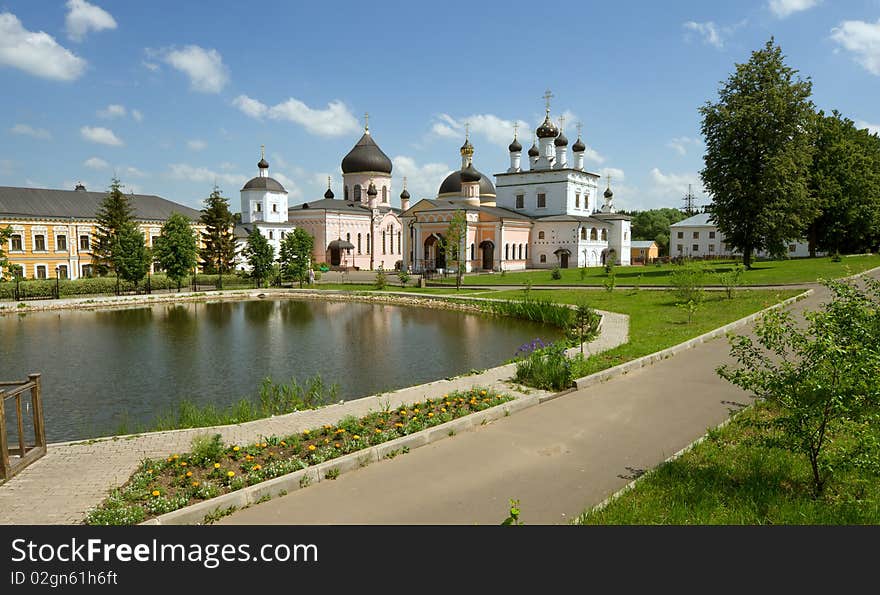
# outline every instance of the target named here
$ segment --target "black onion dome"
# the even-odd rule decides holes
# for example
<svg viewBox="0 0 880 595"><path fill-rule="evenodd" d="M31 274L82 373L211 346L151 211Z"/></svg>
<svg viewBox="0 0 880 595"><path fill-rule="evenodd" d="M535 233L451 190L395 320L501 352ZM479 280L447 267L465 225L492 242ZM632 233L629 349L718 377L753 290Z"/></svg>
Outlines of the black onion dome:
<svg viewBox="0 0 880 595"><path fill-rule="evenodd" d="M462 177L461 179L462 170L450 173L442 183L438 191L438 196L447 195L461 195ZM494 185L488 177L476 170L480 177L480 193L481 197L496 196L496 190Z"/></svg>
<svg viewBox="0 0 880 595"><path fill-rule="evenodd" d="M402 199L409 199L410 197L410 195L407 189L405 189L401 192L400 197Z"/></svg>
<svg viewBox="0 0 880 595"><path fill-rule="evenodd" d="M559 133L559 131L555 124L551 121L548 113L545 117L545 119L541 125L537 128L536 133L539 138L555 138Z"/></svg>
<svg viewBox="0 0 880 595"><path fill-rule="evenodd" d="M579 136L577 140L575 143L572 147L573 152L584 152L586 148L584 143L583 142Z"/></svg>
<svg viewBox="0 0 880 595"><path fill-rule="evenodd" d="M376 196L378 193L376 188L374 184L371 182L367 191L367 195L370 196Z"/></svg>
<svg viewBox="0 0 880 595"><path fill-rule="evenodd" d="M324 195L325 200L326 199L332 199L336 197L330 188L328 188Z"/></svg>
<svg viewBox="0 0 880 595"><path fill-rule="evenodd" d="M261 159L258 163L258 168L263 169L268 169L269 165L265 158L261 158Z"/></svg>
<svg viewBox="0 0 880 595"><path fill-rule="evenodd" d="M380 173L391 174L392 170L392 162L388 157L378 146L369 134L365 133L354 147L342 160L342 173L376 172Z"/></svg>
<svg viewBox="0 0 880 595"><path fill-rule="evenodd" d="M522 146L516 137L511 144L509 146L509 152L521 152L522 150Z"/></svg>
<svg viewBox="0 0 880 595"><path fill-rule="evenodd" d="M460 171L460 176L462 183L471 183L478 182L482 179L482 174L475 169L472 164L468 164L468 167Z"/></svg>
<svg viewBox="0 0 880 595"><path fill-rule="evenodd" d="M568 139L561 130L559 134L555 139L554 144L557 147L566 147L568 144Z"/></svg>
<svg viewBox="0 0 880 595"><path fill-rule="evenodd" d="M262 176L253 178L247 182L241 190L264 190L276 192L286 192L285 188L276 180L270 177L263 177Z"/></svg>
<svg viewBox="0 0 880 595"><path fill-rule="evenodd" d="M532 147L529 149L528 153L529 157L537 157L541 154L540 153L536 145L533 143Z"/></svg>
<svg viewBox="0 0 880 595"><path fill-rule="evenodd" d="M612 191L609 186L604 192L604 196L605 198L609 198L613 197L613 191Z"/></svg>

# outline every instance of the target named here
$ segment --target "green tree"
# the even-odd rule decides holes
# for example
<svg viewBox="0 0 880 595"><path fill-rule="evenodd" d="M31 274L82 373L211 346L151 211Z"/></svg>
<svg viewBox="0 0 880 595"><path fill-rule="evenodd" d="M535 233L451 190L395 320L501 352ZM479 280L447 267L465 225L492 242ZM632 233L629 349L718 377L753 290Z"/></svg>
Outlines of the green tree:
<svg viewBox="0 0 880 595"><path fill-rule="evenodd" d="M809 240L811 257L819 249L832 253L851 253L865 251L876 245L880 236L880 139L866 130L858 130L853 122L835 110L829 117L820 111L816 117L813 161L810 178L810 191L821 212L810 227L807 236Z"/></svg>
<svg viewBox="0 0 880 595"><path fill-rule="evenodd" d="M191 273L197 262L198 242L196 234L193 230L189 220L181 214L173 213L163 225L159 236L156 240L153 252L155 261L172 281L176 282L178 290L180 292L182 280Z"/></svg>
<svg viewBox="0 0 880 595"><path fill-rule="evenodd" d="M725 365L717 368L720 376L771 404L779 412L773 423L780 435L777 445L806 456L810 463L814 496L819 497L834 466L828 452L828 447L840 425L848 422L876 424L880 407L880 283L869 278L867 288L839 282L827 283L833 297L821 310L806 313L806 328L787 311L777 310L766 313L755 329L756 341L747 336L731 337L731 354L740 366L736 368ZM839 444L837 449L847 449L847 444Z"/></svg>
<svg viewBox="0 0 880 595"><path fill-rule="evenodd" d="M456 287L460 290L467 253L465 243L467 236L467 220L465 210L456 210L448 225L445 236L441 240L445 254L447 267L454 267L456 271Z"/></svg>
<svg viewBox="0 0 880 595"><path fill-rule="evenodd" d="M119 231L111 248L111 261L114 269L120 279L131 282L137 287L139 283L146 275L150 268L151 258L150 252L145 243L144 235L132 221L124 224Z"/></svg>
<svg viewBox="0 0 880 595"><path fill-rule="evenodd" d="M247 244L243 251L248 263L251 268L251 275L254 279L259 287L263 281L270 277L274 262L274 248L262 234L256 226L255 226L248 236L247 240Z"/></svg>
<svg viewBox="0 0 880 595"><path fill-rule="evenodd" d="M4 279L5 272L9 267L9 263L4 249L12 234L12 227L7 226L0 229L0 280Z"/></svg>
<svg viewBox="0 0 880 595"><path fill-rule="evenodd" d="M222 287L222 275L232 270L236 253L235 241L233 236L234 218L229 209L229 201L221 195L220 191L215 187L210 196L205 199L205 206L201 212L200 221L205 226L205 230L202 234L203 246L200 251L200 255L204 272L211 274L219 274L219 286Z"/></svg>
<svg viewBox="0 0 880 595"><path fill-rule="evenodd" d="M279 261L283 278L298 281L301 289L308 278L311 256L314 246L314 239L308 232L301 228L297 228L287 234L281 244L280 249Z"/></svg>
<svg viewBox="0 0 880 595"><path fill-rule="evenodd" d="M813 152L811 129L814 121L814 109L811 100L811 81L798 78L797 71L785 65L781 49L771 38L762 49L752 53L749 62L736 65L736 70L722 86L716 103L708 102L699 109L703 118L701 128L706 147L701 179L712 200L709 208L712 218L727 241L742 252L744 265L750 269L754 251L765 249L772 253L782 253L787 240L802 237L817 213L807 185Z"/></svg>
<svg viewBox="0 0 880 595"><path fill-rule="evenodd" d="M130 200L122 191L123 186L118 178L113 177L109 190L96 215L97 220L95 241L92 249L93 259L92 263L97 273L103 276L107 274L113 265L113 248L122 229L134 221L133 210Z"/></svg>
<svg viewBox="0 0 880 595"><path fill-rule="evenodd" d="M669 208L662 208L643 211L636 211L629 213L633 218L632 223L632 239L637 240L655 241L660 248L660 255L669 255L669 239L670 225L685 219L686 215L677 209Z"/></svg>

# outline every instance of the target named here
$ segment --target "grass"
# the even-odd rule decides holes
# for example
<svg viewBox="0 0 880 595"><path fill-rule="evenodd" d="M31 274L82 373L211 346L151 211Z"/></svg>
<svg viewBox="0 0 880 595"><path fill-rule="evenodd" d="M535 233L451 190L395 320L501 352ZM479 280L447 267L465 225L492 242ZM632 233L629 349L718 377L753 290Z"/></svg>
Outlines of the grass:
<svg viewBox="0 0 880 595"><path fill-rule="evenodd" d="M389 284L385 289L378 291L420 293L442 295L474 295L488 292L485 290L468 290L460 291L453 288L437 287L432 287L420 288L412 285L405 287ZM333 283L318 283L308 289L346 291L377 291L371 283L349 283L345 284Z"/></svg>
<svg viewBox="0 0 880 595"><path fill-rule="evenodd" d="M880 524L880 454L874 452L868 465L853 464L854 458L840 450L834 473L822 497L813 498L809 464L806 457L773 446L773 431L766 424L775 417L773 409L765 403L759 403L736 415L728 426L708 432L707 439L676 460L661 465L642 479L633 490L626 492L599 511L587 511L576 520L576 524L669 524L790 525L812 524L833 525ZM840 426L835 433L835 444L844 445L853 438L849 428Z"/></svg>
<svg viewBox="0 0 880 595"><path fill-rule="evenodd" d="M747 286L810 283L822 278L838 278L862 272L880 265L880 255L857 255L842 258L840 262L833 262L830 257L773 261L755 261L752 269L743 273L743 284ZM508 272L503 276L499 274L476 274L466 275L463 280L464 285L525 285L528 281L535 285L548 285L603 286L607 277L603 267L587 267L582 281L580 268L561 269L561 279L553 280L551 270L535 270L520 272ZM617 285L663 286L670 284L670 275L677 265L662 264L642 266L614 267ZM721 286L718 275L732 269L739 261L729 260L705 261L711 272L706 284L714 286Z"/></svg>
<svg viewBox="0 0 880 595"><path fill-rule="evenodd" d="M84 523L91 525L118 525L133 524L205 500L315 465L429 428L510 401L512 396L476 387L466 391L452 392L439 399L428 399L384 411L372 412L360 418L348 417L333 425L327 425L284 437L269 436L251 445L223 444L219 435L193 438L191 452L155 460L145 459L124 485L113 490L101 504L88 512ZM335 479L339 473L338 469L326 471L325 479ZM308 480L301 480L300 487L306 487Z"/></svg>
<svg viewBox="0 0 880 595"><path fill-rule="evenodd" d="M734 299L728 299L720 292L709 292L691 323L687 323L687 313L677 306L671 293L667 291L635 291L619 290L607 291L561 290L530 290L531 297L541 297L562 303L577 304L584 300L593 308L627 314L629 318L629 342L616 348L587 358L574 372L576 379L675 345L724 325L798 294L799 290L743 290L736 293ZM493 293L493 297L514 299L523 295L521 290Z"/></svg>

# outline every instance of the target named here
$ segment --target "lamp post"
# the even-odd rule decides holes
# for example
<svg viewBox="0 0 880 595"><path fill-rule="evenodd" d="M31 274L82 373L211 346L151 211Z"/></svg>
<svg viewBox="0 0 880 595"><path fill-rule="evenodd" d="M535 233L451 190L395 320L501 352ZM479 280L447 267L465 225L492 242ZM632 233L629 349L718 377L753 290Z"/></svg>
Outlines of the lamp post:
<svg viewBox="0 0 880 595"><path fill-rule="evenodd" d="M55 295L55 299L59 299L60 294L59 291L59 283L60 267L56 265L55 270L56 274Z"/></svg>

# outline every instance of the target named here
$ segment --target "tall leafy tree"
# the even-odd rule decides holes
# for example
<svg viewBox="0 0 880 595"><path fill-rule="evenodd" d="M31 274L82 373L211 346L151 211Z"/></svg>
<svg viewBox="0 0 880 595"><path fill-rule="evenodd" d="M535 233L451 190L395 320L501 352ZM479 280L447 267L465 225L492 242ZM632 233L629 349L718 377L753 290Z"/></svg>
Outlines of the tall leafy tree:
<svg viewBox="0 0 880 595"><path fill-rule="evenodd" d="M736 70L720 88L718 102L708 102L699 109L703 117L701 129L706 143L705 164L700 176L712 200L709 209L714 221L729 243L742 251L744 265L750 269L754 252L762 249L781 254L787 241L801 237L817 213L808 188L808 182L813 150L811 129L814 121L814 109L811 99L811 81L799 78L797 71L786 65L781 49L771 38L762 49L753 52L748 63L736 65Z"/></svg>
<svg viewBox="0 0 880 595"><path fill-rule="evenodd" d="M12 234L12 227L7 226L0 229L0 280L4 279L5 272L9 267L9 263L4 249Z"/></svg>
<svg viewBox="0 0 880 595"><path fill-rule="evenodd" d="M274 262L274 248L262 234L256 226L249 234L247 240L247 244L243 251L248 263L251 268L251 274L259 287L262 283L271 273Z"/></svg>
<svg viewBox="0 0 880 595"><path fill-rule="evenodd" d="M234 222L233 214L230 212L228 199L222 196L219 189L215 187L210 196L205 199L205 206L202 210L200 218L201 223L206 227L202 235L203 243L200 253L203 268L207 274L219 274L219 284L222 288L222 275L231 271L234 265L236 250L233 232Z"/></svg>
<svg viewBox="0 0 880 595"><path fill-rule="evenodd" d="M114 269L120 279L134 283L136 287L149 271L151 260L150 249L146 246L144 235L133 222L128 222L120 229L113 243L111 250L111 261Z"/></svg>
<svg viewBox="0 0 880 595"><path fill-rule="evenodd" d="M455 267L456 271L456 287L460 290L462 279L464 266L467 255L467 250L465 245L465 241L467 236L467 220L465 211L461 210L456 210L448 225L445 236L442 240L446 258L447 266Z"/></svg>
<svg viewBox="0 0 880 595"><path fill-rule="evenodd" d="M669 239L670 225L686 218L688 216L679 209L669 208L663 208L626 213L633 217L632 224L632 239L637 240L644 240L655 241L661 249L661 254L669 254Z"/></svg>
<svg viewBox="0 0 880 595"><path fill-rule="evenodd" d="M134 221L133 208L129 199L122 191L123 186L118 178L113 177L109 190L96 215L97 225L95 242L92 250L93 258L93 265L97 273L105 276L113 265L113 247L121 230Z"/></svg>
<svg viewBox="0 0 880 595"><path fill-rule="evenodd" d="M178 213L173 213L163 225L160 235L156 240L153 252L154 259L171 280L177 283L178 292L180 291L182 280L191 273L197 262L198 244L197 236L191 227L189 219Z"/></svg>
<svg viewBox="0 0 880 595"><path fill-rule="evenodd" d="M314 239L308 232L301 228L297 228L286 235L280 246L279 262L283 278L299 281L300 289L307 280L311 256L314 246Z"/></svg>
<svg viewBox="0 0 880 595"><path fill-rule="evenodd" d="M829 116L820 111L816 118L813 165L811 169L810 190L821 212L809 229L808 237L812 256L819 249L832 253L864 251L875 246L880 238L880 139L866 130L858 130L853 122L836 111Z"/></svg>

